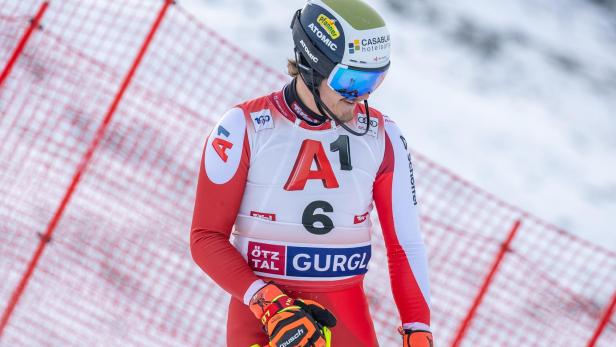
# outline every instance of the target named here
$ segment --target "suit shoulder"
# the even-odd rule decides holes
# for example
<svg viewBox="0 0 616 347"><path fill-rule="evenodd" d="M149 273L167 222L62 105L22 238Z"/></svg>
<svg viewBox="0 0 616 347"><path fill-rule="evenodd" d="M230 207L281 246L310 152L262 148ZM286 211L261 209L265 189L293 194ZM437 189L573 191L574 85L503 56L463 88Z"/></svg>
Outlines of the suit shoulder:
<svg viewBox="0 0 616 347"><path fill-rule="evenodd" d="M271 107L269 100L270 95L265 95L263 96L257 97L243 102L237 105L236 107L238 107L242 109L246 112L253 112L260 109Z"/></svg>
<svg viewBox="0 0 616 347"><path fill-rule="evenodd" d="M265 95L244 102L237 105L237 107L243 110L247 123L252 125L251 128L255 133L267 129L273 129L275 125L274 118L275 112L275 108L270 100L271 95Z"/></svg>

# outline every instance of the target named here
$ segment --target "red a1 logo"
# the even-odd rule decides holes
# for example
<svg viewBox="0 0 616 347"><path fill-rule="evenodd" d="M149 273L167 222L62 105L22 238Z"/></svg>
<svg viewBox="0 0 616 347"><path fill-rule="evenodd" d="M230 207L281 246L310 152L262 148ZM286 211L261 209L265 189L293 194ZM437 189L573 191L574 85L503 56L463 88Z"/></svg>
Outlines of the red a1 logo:
<svg viewBox="0 0 616 347"><path fill-rule="evenodd" d="M285 190L290 191L303 190L308 180L314 179L321 180L325 188L331 189L340 187L333 170L331 164L328 159L324 149L320 141L310 140L308 139L303 141L297 158L291 173L284 187ZM313 162L314 162L317 170L311 170Z"/></svg>
<svg viewBox="0 0 616 347"><path fill-rule="evenodd" d="M216 137L212 142L212 146L221 159L226 163L228 159L228 155L226 152L227 149L231 149L233 147L233 143L219 137ZM230 133L223 126L219 126L217 130L218 136L223 135L226 137L230 137Z"/></svg>

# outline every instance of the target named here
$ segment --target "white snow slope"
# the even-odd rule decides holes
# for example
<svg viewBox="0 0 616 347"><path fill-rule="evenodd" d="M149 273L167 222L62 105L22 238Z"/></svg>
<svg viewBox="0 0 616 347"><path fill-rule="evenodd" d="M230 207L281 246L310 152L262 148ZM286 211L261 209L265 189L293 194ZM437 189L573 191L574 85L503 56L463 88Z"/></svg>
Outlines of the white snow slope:
<svg viewBox="0 0 616 347"><path fill-rule="evenodd" d="M371 104L392 117L400 124L414 149L507 201L597 244L616 251L616 231L612 224L616 219L616 145L616 7L596 5L597 1L571 0L550 1L545 0L367 0L380 11L390 27L393 47L392 67L384 85L371 97ZM180 0L179 3L219 33L278 71L285 72L286 58L293 56L289 24L294 10L303 6L304 0L273 1L269 0Z"/></svg>

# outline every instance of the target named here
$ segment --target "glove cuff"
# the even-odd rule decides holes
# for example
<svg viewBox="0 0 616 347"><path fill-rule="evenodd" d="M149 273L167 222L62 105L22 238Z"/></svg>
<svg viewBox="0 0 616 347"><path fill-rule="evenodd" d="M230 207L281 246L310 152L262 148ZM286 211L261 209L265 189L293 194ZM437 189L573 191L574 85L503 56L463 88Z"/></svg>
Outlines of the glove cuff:
<svg viewBox="0 0 616 347"><path fill-rule="evenodd" d="M249 302L249 307L251 311L255 316L258 319L265 325L269 319L279 312L293 305L294 300L282 292L277 286L272 283L269 283L258 290Z"/></svg>
<svg viewBox="0 0 616 347"><path fill-rule="evenodd" d="M433 347L433 339L431 331L421 330L416 330L406 329L401 326L398 328L398 332L403 336L403 347Z"/></svg>

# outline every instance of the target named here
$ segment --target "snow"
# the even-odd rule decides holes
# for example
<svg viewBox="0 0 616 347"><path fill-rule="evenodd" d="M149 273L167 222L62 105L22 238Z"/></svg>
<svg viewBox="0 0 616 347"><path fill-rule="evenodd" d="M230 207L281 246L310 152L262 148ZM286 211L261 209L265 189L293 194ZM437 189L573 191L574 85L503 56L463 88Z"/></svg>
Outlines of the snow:
<svg viewBox="0 0 616 347"><path fill-rule="evenodd" d="M414 149L499 197L596 244L616 250L616 236L611 225L616 214L616 98L616 16L605 9L581 0L565 0L557 2L542 0L465 1L459 0L437 1L370 0L390 25L393 45L392 67L386 81L371 99L373 105L396 120L402 128ZM180 4L226 38L281 73L285 71L286 59L292 55L291 35L288 27L293 11L305 3L300 0L280 2L260 0L223 1L217 0L180 0Z"/></svg>

